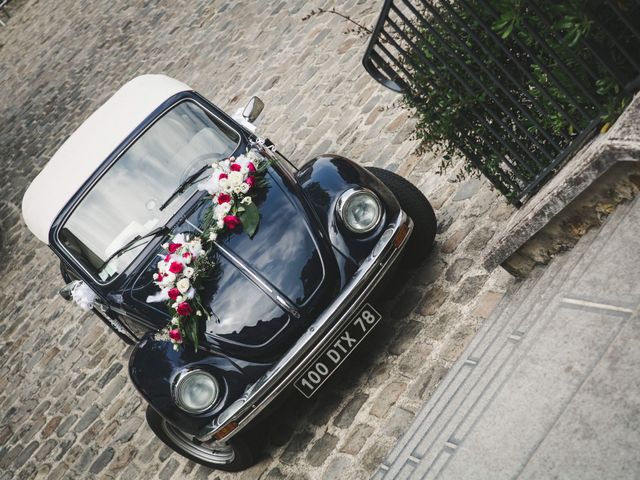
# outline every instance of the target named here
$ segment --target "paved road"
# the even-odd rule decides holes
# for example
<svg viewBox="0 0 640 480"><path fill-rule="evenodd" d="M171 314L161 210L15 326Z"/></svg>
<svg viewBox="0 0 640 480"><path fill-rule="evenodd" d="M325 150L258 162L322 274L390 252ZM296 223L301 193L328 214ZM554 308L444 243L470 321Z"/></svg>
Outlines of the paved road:
<svg viewBox="0 0 640 480"><path fill-rule="evenodd" d="M252 94L259 94L267 103L262 131L299 165L319 151L344 154L365 164L386 167L408 177L430 196L441 224L437 247L430 261L406 277L406 288L385 308L383 324L314 400L290 399L275 416L268 434L268 447L258 465L238 477L220 473L219 478L273 479L366 478L373 473L500 297L510 280L502 273L487 274L480 265L481 251L511 211L482 180L453 184L456 168L444 177L437 176L437 154L413 155L416 144L410 137L412 126L396 95L383 89L366 75L360 63L367 39L344 34L346 23L330 15L300 20L314 6L334 6L331 2L277 1L260 2L175 0L165 1L13 0L10 5L13 16L0 34L0 223L2 287L0 297L0 478L206 478L209 472L164 448L144 424L144 404L127 379L126 368L129 350L90 315L84 314L56 296L61 283L54 256L25 229L18 210L26 186L70 133L125 81L138 74L162 72L183 80L232 113ZM374 22L381 2L349 1L335 3L338 9L369 25Z"/></svg>

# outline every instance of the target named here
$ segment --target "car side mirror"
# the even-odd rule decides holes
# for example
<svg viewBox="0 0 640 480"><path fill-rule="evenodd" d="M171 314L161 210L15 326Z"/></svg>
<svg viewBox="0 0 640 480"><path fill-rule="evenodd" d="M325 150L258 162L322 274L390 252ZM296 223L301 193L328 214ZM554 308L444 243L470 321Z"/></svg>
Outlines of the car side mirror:
<svg viewBox="0 0 640 480"><path fill-rule="evenodd" d="M242 115L248 122L253 123L258 117L264 108L264 104L262 100L256 96L252 96L243 110Z"/></svg>
<svg viewBox="0 0 640 480"><path fill-rule="evenodd" d="M74 280L63 287L59 290L59 293L62 298L68 301L69 301L73 298L72 293L73 289L80 283L82 283L78 280Z"/></svg>

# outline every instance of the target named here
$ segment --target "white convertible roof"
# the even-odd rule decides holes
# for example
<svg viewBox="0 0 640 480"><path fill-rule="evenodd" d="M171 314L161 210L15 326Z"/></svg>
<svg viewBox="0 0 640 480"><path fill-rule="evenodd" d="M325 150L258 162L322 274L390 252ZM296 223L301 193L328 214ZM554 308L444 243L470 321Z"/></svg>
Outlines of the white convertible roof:
<svg viewBox="0 0 640 480"><path fill-rule="evenodd" d="M23 197L22 210L24 220L28 227L41 241L48 243L51 225L62 209L85 182L106 159L144 119L166 100L177 93L192 90L188 85L163 75L144 75L131 80L123 86L82 124L67 140L53 156L29 186Z"/></svg>

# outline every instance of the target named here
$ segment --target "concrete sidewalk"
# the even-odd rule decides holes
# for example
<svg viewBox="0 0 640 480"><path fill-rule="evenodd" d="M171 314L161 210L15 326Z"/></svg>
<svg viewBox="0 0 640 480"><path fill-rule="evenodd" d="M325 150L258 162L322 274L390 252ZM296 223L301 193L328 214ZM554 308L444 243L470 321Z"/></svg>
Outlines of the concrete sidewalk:
<svg viewBox="0 0 640 480"><path fill-rule="evenodd" d="M640 479L640 199L629 204L620 206L599 231L589 232L573 250L556 258L545 270L526 280L514 294L505 298L416 417L411 427L375 474L373 479L510 479L514 478L609 479Z"/></svg>

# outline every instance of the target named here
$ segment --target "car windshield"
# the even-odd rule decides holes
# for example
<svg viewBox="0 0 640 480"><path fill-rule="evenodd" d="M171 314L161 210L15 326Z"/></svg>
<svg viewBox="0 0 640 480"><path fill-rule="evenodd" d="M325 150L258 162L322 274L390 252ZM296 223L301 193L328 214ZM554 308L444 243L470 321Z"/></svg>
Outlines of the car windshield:
<svg viewBox="0 0 640 480"><path fill-rule="evenodd" d="M234 152L241 140L238 133L192 101L183 101L168 111L139 137L104 174L83 198L60 230L59 238L64 246L92 275L105 282L124 270L140 251L153 237L140 240L133 249L116 256L105 265L107 259L137 236L142 236L165 224L194 192L196 187L192 185L160 211L161 206L182 182L204 165L226 158Z"/></svg>

